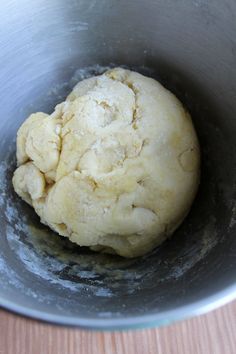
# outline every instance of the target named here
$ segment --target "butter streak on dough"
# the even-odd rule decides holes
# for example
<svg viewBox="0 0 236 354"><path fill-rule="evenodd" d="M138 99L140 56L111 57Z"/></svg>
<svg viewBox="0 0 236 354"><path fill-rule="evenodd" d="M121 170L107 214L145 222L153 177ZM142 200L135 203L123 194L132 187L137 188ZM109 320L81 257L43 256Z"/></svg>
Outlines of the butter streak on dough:
<svg viewBox="0 0 236 354"><path fill-rule="evenodd" d="M85 80L77 84L66 100L57 106L52 114L36 113L31 115L20 128L17 135L17 157L18 165L13 178L14 189L22 199L34 207L42 222L63 236L67 236L72 241L82 246L88 246L93 250L118 254L127 257L133 257L145 254L170 236L182 221L188 212L196 192L199 181L199 150L197 138L189 115L175 96L168 91L156 81L131 71L118 68L107 71L102 75Z"/></svg>

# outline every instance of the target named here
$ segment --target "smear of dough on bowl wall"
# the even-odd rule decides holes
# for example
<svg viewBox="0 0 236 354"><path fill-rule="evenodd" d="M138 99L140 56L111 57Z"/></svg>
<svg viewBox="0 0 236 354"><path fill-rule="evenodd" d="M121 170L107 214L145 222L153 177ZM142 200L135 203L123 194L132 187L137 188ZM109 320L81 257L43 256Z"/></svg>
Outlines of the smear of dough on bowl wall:
<svg viewBox="0 0 236 354"><path fill-rule="evenodd" d="M13 185L17 194L35 209L42 222L61 235L82 246L87 246L96 251L114 253L126 257L134 257L142 255L153 249L173 233L188 213L198 188L200 171L200 156L198 140L190 116L176 97L155 80L144 76L138 73L120 68L107 71L102 75L83 80L76 85L65 101L56 106L54 112L50 115L40 112L30 115L17 132L17 158L18 166L13 177Z"/></svg>

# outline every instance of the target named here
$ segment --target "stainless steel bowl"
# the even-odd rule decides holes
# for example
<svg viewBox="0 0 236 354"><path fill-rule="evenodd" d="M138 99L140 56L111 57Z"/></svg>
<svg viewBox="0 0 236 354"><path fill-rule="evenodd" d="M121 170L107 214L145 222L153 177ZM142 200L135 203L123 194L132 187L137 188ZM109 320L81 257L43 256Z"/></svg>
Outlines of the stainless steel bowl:
<svg viewBox="0 0 236 354"><path fill-rule="evenodd" d="M0 108L1 112L0 127L0 223L1 227L0 248L0 305L7 309L32 317L60 324L73 325L96 329L130 328L163 324L208 310L235 297L236 293L236 202L236 161L235 146L236 118L236 4L234 0L213 1L195 0L190 1L180 0L90 0L52 0L22 1L11 0L1 3L0 48ZM41 225L33 211L14 194L11 183L12 172L15 167L15 137L17 129L29 113L37 111L51 112L55 104L61 101L79 78L101 72L106 66L125 65L158 79L179 97L192 114L202 148L202 172L201 185L197 198L187 219L170 240L150 254L142 258L130 260L95 254L83 248L76 247Z"/></svg>

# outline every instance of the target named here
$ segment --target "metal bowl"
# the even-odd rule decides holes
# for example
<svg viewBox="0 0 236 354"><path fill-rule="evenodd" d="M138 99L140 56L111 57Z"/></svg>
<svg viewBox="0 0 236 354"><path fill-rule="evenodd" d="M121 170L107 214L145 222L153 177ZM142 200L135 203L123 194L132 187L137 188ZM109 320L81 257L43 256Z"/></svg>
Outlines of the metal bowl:
<svg viewBox="0 0 236 354"><path fill-rule="evenodd" d="M234 0L215 1L153 0L102 0L98 1L58 0L17 1L13 0L1 3L0 54L0 83L1 110L0 129L0 223L1 227L0 248L0 306L27 316L59 324L79 326L96 329L130 328L165 324L174 320L203 312L234 298L236 294L236 202L236 163L235 144L236 118L236 20L236 5ZM108 66L124 65L158 79L177 96L191 112L201 145L202 157L202 175L199 193L188 217L170 240L145 257L130 260L93 253L84 248L77 247L52 232L41 224L32 209L17 197L12 189L11 179L15 164L15 135L20 124L32 112L38 111L51 112L55 104L60 102L79 79L101 72Z"/></svg>

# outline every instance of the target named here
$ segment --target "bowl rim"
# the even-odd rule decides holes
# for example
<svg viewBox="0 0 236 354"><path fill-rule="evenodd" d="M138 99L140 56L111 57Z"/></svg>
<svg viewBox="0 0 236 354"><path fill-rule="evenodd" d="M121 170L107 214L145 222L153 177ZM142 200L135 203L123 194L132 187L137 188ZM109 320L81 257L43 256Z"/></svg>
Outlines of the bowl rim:
<svg viewBox="0 0 236 354"><path fill-rule="evenodd" d="M236 281L234 284L227 287L223 290L221 290L203 299L192 302L191 304L180 306L174 309L163 311L158 313L136 316L132 316L125 318L98 318L72 317L61 315L52 314L24 307L6 299L0 297L0 307L14 313L31 319L36 320L54 325L73 327L77 327L83 329L106 331L136 329L140 329L158 327L169 325L177 321L186 319L203 314L222 306L235 299L236 299Z"/></svg>

